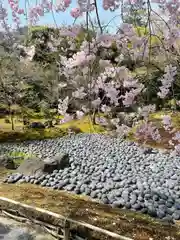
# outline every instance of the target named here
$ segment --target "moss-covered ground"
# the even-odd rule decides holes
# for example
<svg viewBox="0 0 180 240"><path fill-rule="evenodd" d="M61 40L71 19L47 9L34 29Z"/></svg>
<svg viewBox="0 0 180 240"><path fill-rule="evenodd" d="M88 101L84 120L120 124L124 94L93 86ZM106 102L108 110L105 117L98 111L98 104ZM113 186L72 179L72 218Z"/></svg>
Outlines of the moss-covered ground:
<svg viewBox="0 0 180 240"><path fill-rule="evenodd" d="M80 120L73 120L67 123L56 125L52 128L42 129L28 129L23 128L23 123L22 123L17 120L15 122L15 128L13 131L10 123L5 123L5 118L1 118L0 121L0 142L13 141L21 141L39 139L43 139L61 137L67 134L67 132L68 128L73 127L79 128L82 132L89 133L99 132L98 133L104 132L104 128L99 125L93 125L89 117L90 116L86 116ZM31 121L36 121L44 123L46 119L42 118L39 118L41 119L31 119Z"/></svg>

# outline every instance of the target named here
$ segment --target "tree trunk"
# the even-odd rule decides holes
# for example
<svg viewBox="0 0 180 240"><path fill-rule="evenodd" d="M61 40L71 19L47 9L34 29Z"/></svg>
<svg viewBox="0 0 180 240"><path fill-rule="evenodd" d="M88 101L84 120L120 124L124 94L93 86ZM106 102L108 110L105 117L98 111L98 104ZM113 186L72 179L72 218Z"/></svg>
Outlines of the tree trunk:
<svg viewBox="0 0 180 240"><path fill-rule="evenodd" d="M12 109L11 111L11 105L9 105L9 110L11 122L11 128L14 132L15 129L14 128L14 113Z"/></svg>
<svg viewBox="0 0 180 240"><path fill-rule="evenodd" d="M96 110L94 110L92 117L92 121L93 125L96 125Z"/></svg>
<svg viewBox="0 0 180 240"><path fill-rule="evenodd" d="M15 130L14 127L14 117L12 112L11 115L11 125L13 132Z"/></svg>
<svg viewBox="0 0 180 240"><path fill-rule="evenodd" d="M49 128L52 128L53 126L53 119L49 120L48 119L49 124Z"/></svg>

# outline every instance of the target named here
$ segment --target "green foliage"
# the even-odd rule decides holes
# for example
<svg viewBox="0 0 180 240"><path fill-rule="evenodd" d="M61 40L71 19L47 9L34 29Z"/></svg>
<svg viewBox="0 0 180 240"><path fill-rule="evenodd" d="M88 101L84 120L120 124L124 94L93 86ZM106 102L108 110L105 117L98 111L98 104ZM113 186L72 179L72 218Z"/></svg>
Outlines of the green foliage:
<svg viewBox="0 0 180 240"><path fill-rule="evenodd" d="M27 90L25 86L22 82L23 72L22 64L20 64L17 58L8 56L4 56L0 58L0 73L1 71L0 80L0 90L1 94L0 95L0 100L3 104L7 105L9 109L13 105L19 102L20 102L21 98Z"/></svg>
<svg viewBox="0 0 180 240"><path fill-rule="evenodd" d="M56 36L57 36L58 32L58 29L53 28L46 26L34 26L30 28L29 27L28 42L32 44L36 42L36 40L40 39L44 39L45 42L49 40L51 35Z"/></svg>
<svg viewBox="0 0 180 240"><path fill-rule="evenodd" d="M136 32L139 36L139 37L146 36L149 34L149 29L147 27L143 26L135 26L134 28Z"/></svg>
<svg viewBox="0 0 180 240"><path fill-rule="evenodd" d="M44 117L44 113L42 112L36 112L32 109L26 107L22 107L21 111L21 115L28 118L29 119L43 119Z"/></svg>
<svg viewBox="0 0 180 240"><path fill-rule="evenodd" d="M41 105L41 111L43 112L44 118L52 121L55 117L57 113L56 109L52 109L50 108L50 104L48 104L48 103L44 101L45 102L41 102L40 107Z"/></svg>
<svg viewBox="0 0 180 240"><path fill-rule="evenodd" d="M155 35L148 30L150 29L144 26L134 26L135 31L138 35L140 37L146 36L149 37L148 42L148 44L151 44L151 46L156 46L160 44L161 44L161 37L162 39L161 33L158 33L158 35Z"/></svg>
<svg viewBox="0 0 180 240"><path fill-rule="evenodd" d="M150 104L155 104L158 109L159 107L159 105L163 105L163 100L157 97L157 92L159 91L160 83L159 79L160 79L161 76L162 78L163 72L159 71L160 70L153 66L150 66L149 68L149 72L148 72L146 67L144 73L142 72L137 72L135 76L145 85L146 90L141 96L141 98L140 103L143 104L147 105Z"/></svg>
<svg viewBox="0 0 180 240"><path fill-rule="evenodd" d="M29 31L32 32L46 31L50 28L47 26L31 26L33 27L29 27Z"/></svg>
<svg viewBox="0 0 180 240"><path fill-rule="evenodd" d="M45 26L37 26L29 29L28 39L27 41L27 45L35 45L36 52L34 57L33 60L39 62L39 63L49 65L53 64L59 60L59 56L64 54L61 49L61 47L65 48L66 50L66 57L71 56L74 51L70 50L68 43L68 41L69 37L65 36L59 36L59 29L57 29ZM84 29L82 26L82 31L79 32L75 39L76 49L75 53L80 47L82 43L85 39L91 41L94 34L93 30L89 30L87 31L85 27ZM57 51L53 51L53 52L49 50L48 43L51 42L51 37L52 37L61 43L61 45L57 46Z"/></svg>
<svg viewBox="0 0 180 240"><path fill-rule="evenodd" d="M81 31L80 32L76 37L76 46L78 50L84 40L90 41L91 42L93 37L96 35L94 34L93 30L89 29L88 31L85 27L81 29L83 30Z"/></svg>
<svg viewBox="0 0 180 240"><path fill-rule="evenodd" d="M36 26L29 29L26 45L35 45L35 50L34 61L40 62L42 64L51 64L55 62L58 58L59 57L58 53L54 52L53 53L49 51L48 44L51 40L51 37L57 38L59 33L59 31L58 29L45 26Z"/></svg>
<svg viewBox="0 0 180 240"><path fill-rule="evenodd" d="M141 4L141 0L140 3L138 3L126 5L126 9L125 13L123 17L123 21L126 23L131 24L135 26L144 26L146 25L146 21L147 11L145 4L146 4L145 1Z"/></svg>

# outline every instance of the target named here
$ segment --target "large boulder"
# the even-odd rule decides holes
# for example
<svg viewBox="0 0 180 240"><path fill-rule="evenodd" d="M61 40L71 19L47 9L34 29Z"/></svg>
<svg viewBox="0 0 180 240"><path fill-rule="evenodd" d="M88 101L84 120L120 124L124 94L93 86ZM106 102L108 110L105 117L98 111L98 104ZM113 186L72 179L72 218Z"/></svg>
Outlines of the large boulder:
<svg viewBox="0 0 180 240"><path fill-rule="evenodd" d="M0 167L3 167L9 169L16 169L16 165L14 161L13 162L13 157L5 155L0 155Z"/></svg>
<svg viewBox="0 0 180 240"><path fill-rule="evenodd" d="M24 159L24 160L20 165L17 170L18 172L23 174L26 175L30 176L31 175L35 175L39 176L39 175L43 174L44 165L44 161L43 163L42 159L32 156L33 157L28 157Z"/></svg>
<svg viewBox="0 0 180 240"><path fill-rule="evenodd" d="M59 153L61 154L58 154L51 158L48 158L44 159L44 171L47 172L51 172L56 169L63 169L69 166L69 155L64 153Z"/></svg>
<svg viewBox="0 0 180 240"><path fill-rule="evenodd" d="M17 172L25 175L32 176L40 176L43 174L47 174L52 173L55 169L59 170L69 166L69 158L68 154L61 153L63 154L59 154L51 158L41 159L37 157L31 157L25 158L25 159L22 164L18 167Z"/></svg>

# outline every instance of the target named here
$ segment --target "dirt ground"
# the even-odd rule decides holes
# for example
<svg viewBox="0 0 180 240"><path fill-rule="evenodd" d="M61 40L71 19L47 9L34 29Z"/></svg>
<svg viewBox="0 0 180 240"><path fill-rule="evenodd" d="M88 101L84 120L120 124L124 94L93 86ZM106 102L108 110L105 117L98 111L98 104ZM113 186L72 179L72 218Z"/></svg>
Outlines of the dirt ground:
<svg viewBox="0 0 180 240"><path fill-rule="evenodd" d="M135 240L180 240L180 230L177 222L177 225L170 225L163 223L144 215L130 211L119 209L114 209L109 206L101 204L100 203L91 201L88 197L71 194L64 191L53 190L34 185L26 184L5 184L1 183L0 186L0 196L4 197L23 203L28 204L32 206L39 207L62 215L73 219L82 221L125 236L130 237ZM110 239L109 237L105 238L100 237L95 239Z"/></svg>

